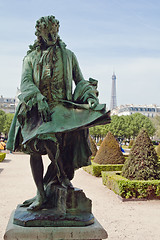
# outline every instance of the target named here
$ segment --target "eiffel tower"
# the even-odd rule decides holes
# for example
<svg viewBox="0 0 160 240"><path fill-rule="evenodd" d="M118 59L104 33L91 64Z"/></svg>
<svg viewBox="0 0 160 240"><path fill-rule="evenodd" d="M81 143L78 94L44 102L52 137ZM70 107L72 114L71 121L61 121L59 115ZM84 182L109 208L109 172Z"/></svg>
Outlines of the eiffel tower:
<svg viewBox="0 0 160 240"><path fill-rule="evenodd" d="M113 71L112 80L112 86L111 95L110 110L112 110L116 108L117 106L116 91L116 76L114 72Z"/></svg>

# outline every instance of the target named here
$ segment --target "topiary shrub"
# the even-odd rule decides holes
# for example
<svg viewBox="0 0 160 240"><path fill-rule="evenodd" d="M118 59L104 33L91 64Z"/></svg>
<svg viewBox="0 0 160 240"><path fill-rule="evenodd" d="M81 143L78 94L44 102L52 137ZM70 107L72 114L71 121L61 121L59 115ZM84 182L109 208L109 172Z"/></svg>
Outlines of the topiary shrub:
<svg viewBox="0 0 160 240"><path fill-rule="evenodd" d="M152 143L146 130L142 129L139 133L130 152L128 159L126 160L122 169L122 176L123 176L128 179L133 180L133 179L138 180L148 180L159 179L159 170L158 157L156 153L155 149Z"/></svg>
<svg viewBox="0 0 160 240"><path fill-rule="evenodd" d="M155 147L155 150L158 156L160 156L160 143L159 145Z"/></svg>
<svg viewBox="0 0 160 240"><path fill-rule="evenodd" d="M92 156L95 156L97 152L97 148L95 143L92 137L90 136L89 135L90 147L92 152Z"/></svg>
<svg viewBox="0 0 160 240"><path fill-rule="evenodd" d="M97 144L97 146L100 146L102 142L102 140L101 138Z"/></svg>
<svg viewBox="0 0 160 240"><path fill-rule="evenodd" d="M132 138L129 143L129 144L128 148L131 148L133 146L134 142L134 140Z"/></svg>
<svg viewBox="0 0 160 240"><path fill-rule="evenodd" d="M118 143L114 136L113 136L111 132L108 132L108 133L104 139L93 161L99 164L123 164L125 162L125 158L122 153Z"/></svg>

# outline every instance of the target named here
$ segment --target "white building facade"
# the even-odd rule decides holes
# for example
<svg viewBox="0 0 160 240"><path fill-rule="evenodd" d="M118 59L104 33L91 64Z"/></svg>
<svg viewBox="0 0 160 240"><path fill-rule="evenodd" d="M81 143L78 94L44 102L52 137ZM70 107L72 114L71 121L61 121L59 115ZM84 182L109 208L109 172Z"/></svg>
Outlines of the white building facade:
<svg viewBox="0 0 160 240"><path fill-rule="evenodd" d="M138 105L129 104L125 105L122 105L116 108L111 111L111 115L116 115L120 116L125 115L130 115L136 113L140 113L148 117L156 117L154 116L159 115L160 117L160 106L154 104L150 105Z"/></svg>
<svg viewBox="0 0 160 240"><path fill-rule="evenodd" d="M0 101L0 109L4 111L6 113L15 113L15 98L4 98L1 94Z"/></svg>

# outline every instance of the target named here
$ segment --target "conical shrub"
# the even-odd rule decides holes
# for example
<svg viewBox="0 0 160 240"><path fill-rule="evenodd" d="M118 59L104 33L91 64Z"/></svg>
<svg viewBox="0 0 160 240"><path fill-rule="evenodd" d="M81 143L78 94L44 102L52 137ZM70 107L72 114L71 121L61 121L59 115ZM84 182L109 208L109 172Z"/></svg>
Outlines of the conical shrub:
<svg viewBox="0 0 160 240"><path fill-rule="evenodd" d="M155 151L156 150L157 155L160 156L160 143L157 147L156 145Z"/></svg>
<svg viewBox="0 0 160 240"><path fill-rule="evenodd" d="M122 171L122 176L123 176L131 180L135 179L136 180L149 180L158 179L159 177L159 170L158 157L155 150L153 145L146 130L142 129L139 133L135 141L131 150L128 158L124 164Z"/></svg>
<svg viewBox="0 0 160 240"><path fill-rule="evenodd" d="M92 156L95 156L97 152L97 147L92 137L90 136L89 135L90 144L90 148L92 152Z"/></svg>
<svg viewBox="0 0 160 240"><path fill-rule="evenodd" d="M100 146L102 142L102 139L100 139L97 144L97 146Z"/></svg>
<svg viewBox="0 0 160 240"><path fill-rule="evenodd" d="M114 136L113 136L111 132L108 132L108 133L101 144L99 149L93 161L99 164L120 164L124 163L125 159L122 153L118 143Z"/></svg>
<svg viewBox="0 0 160 240"><path fill-rule="evenodd" d="M134 140L132 138L129 143L129 146L127 147L131 148L133 146L134 142Z"/></svg>

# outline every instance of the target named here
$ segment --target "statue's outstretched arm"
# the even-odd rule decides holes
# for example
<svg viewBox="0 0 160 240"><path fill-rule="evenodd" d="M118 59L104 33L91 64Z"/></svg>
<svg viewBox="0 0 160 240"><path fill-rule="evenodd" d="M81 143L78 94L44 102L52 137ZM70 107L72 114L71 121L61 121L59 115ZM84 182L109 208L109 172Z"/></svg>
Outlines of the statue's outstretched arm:
<svg viewBox="0 0 160 240"><path fill-rule="evenodd" d="M73 62L72 60L73 68L73 79L76 85L77 85L75 90L73 98L76 102L83 103L88 103L90 108L94 108L98 105L99 101L96 94L97 92L93 86L91 85L89 81L84 80L83 76L80 69L76 56L73 53Z"/></svg>

